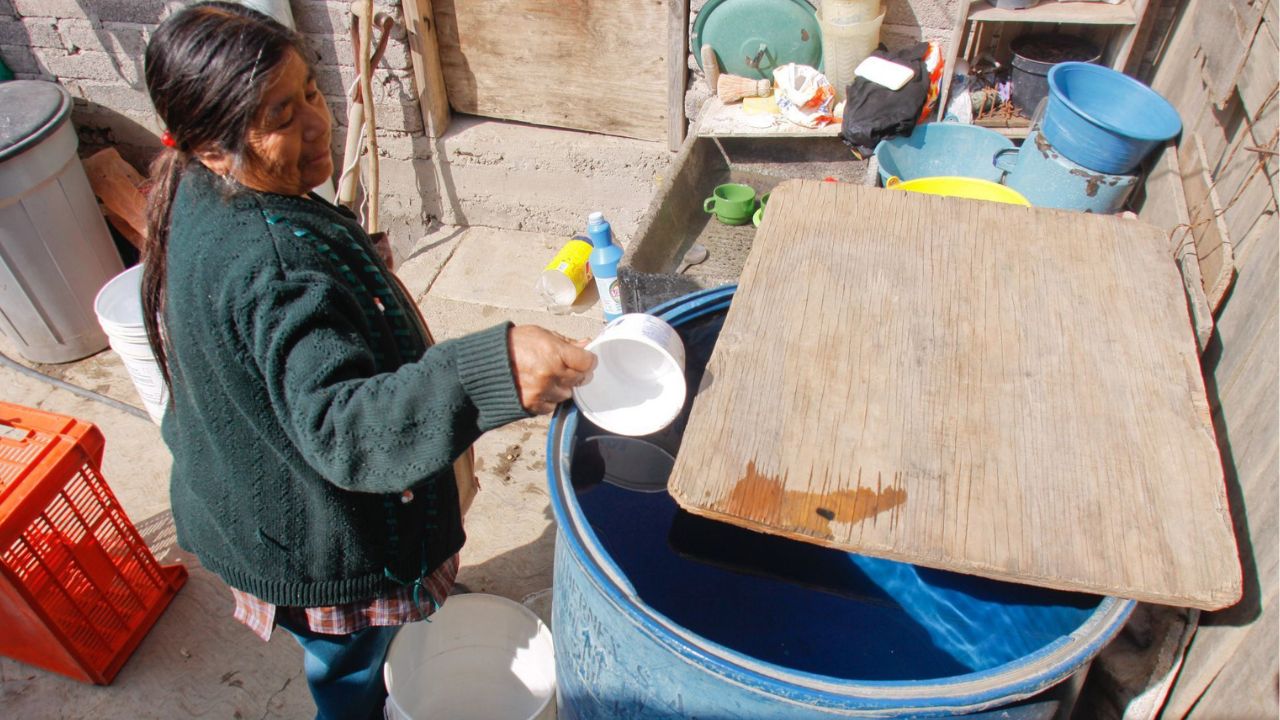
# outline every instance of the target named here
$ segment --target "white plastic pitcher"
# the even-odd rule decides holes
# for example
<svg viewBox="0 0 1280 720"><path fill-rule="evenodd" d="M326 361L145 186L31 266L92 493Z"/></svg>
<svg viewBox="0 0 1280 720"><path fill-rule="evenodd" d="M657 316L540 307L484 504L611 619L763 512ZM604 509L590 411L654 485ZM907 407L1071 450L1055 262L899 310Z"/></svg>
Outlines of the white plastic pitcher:
<svg viewBox="0 0 1280 720"><path fill-rule="evenodd" d="M845 100L847 85L854 81L854 72L858 65L876 49L880 40L880 30L884 17L884 12L869 20L859 21L835 21L826 19L820 11L818 17L822 33L824 73L834 88L837 102Z"/></svg>
<svg viewBox="0 0 1280 720"><path fill-rule="evenodd" d="M388 692L385 715L392 720L550 720L556 717L554 648L550 629L531 611L519 603L500 596L476 593L451 596L429 621L404 625L390 646L384 668L384 679Z"/></svg>
<svg viewBox="0 0 1280 720"><path fill-rule="evenodd" d="M156 424L160 424L168 399L168 390L149 344L143 319L141 287L143 265L139 264L127 269L104 285L95 297L94 310L100 325L107 336L110 346L120 357L148 414Z"/></svg>

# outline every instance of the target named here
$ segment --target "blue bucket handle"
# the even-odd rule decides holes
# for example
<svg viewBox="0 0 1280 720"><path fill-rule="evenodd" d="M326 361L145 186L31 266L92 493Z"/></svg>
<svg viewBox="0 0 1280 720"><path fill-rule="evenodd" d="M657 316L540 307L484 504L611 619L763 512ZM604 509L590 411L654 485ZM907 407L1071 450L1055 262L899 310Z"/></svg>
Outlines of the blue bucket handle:
<svg viewBox="0 0 1280 720"><path fill-rule="evenodd" d="M1016 154L1021 150L1018 148L1004 148L995 152L992 159L992 165L996 168L1006 173L1012 172L1016 163ZM1010 154L1014 155L1010 158Z"/></svg>

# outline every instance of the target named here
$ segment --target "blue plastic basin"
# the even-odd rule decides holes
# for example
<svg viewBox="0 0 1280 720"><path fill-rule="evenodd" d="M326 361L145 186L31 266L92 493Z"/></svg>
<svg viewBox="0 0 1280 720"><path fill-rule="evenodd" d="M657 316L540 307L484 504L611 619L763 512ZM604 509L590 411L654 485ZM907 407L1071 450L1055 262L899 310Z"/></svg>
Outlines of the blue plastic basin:
<svg viewBox="0 0 1280 720"><path fill-rule="evenodd" d="M1048 74L1049 97L1041 128L1045 138L1067 158L1096 172L1119 175L1130 174L1156 146L1178 135L1181 130L1181 121L1177 112L1169 102L1141 82L1109 68L1083 63L1069 62L1055 65Z"/></svg>
<svg viewBox="0 0 1280 720"><path fill-rule="evenodd" d="M883 186L893 175L904 181L928 177L967 177L999 182L1004 172L993 166L993 158L998 151L1015 147L1011 141L993 130L959 123L930 123L917 126L909 136L897 136L883 140L876 146L874 153L878 163L880 180Z"/></svg>

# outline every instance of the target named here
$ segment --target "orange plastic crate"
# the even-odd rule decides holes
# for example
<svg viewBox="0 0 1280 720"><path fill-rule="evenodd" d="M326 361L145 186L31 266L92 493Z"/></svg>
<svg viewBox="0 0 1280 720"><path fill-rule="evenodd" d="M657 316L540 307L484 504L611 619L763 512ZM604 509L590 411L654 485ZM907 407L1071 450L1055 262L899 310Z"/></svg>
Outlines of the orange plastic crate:
<svg viewBox="0 0 1280 720"><path fill-rule="evenodd" d="M182 566L160 566L108 487L99 470L104 445L103 436L94 425L68 417L0 402L0 626L0 654L84 681L108 685L188 577Z"/></svg>

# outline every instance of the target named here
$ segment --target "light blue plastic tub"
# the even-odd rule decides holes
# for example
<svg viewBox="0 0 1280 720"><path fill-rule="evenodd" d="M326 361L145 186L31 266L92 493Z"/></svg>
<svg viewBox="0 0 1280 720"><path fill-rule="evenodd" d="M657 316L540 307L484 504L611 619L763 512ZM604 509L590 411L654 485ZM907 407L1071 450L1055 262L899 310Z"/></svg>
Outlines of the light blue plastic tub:
<svg viewBox="0 0 1280 720"><path fill-rule="evenodd" d="M1003 172L993 166L993 157L998 151L1015 147L1011 141L993 130L959 123L942 122L918 125L910 135L888 138L878 143L874 151L879 167L880 184L885 185L891 176L906 181L927 177L965 177L1000 182Z"/></svg>

